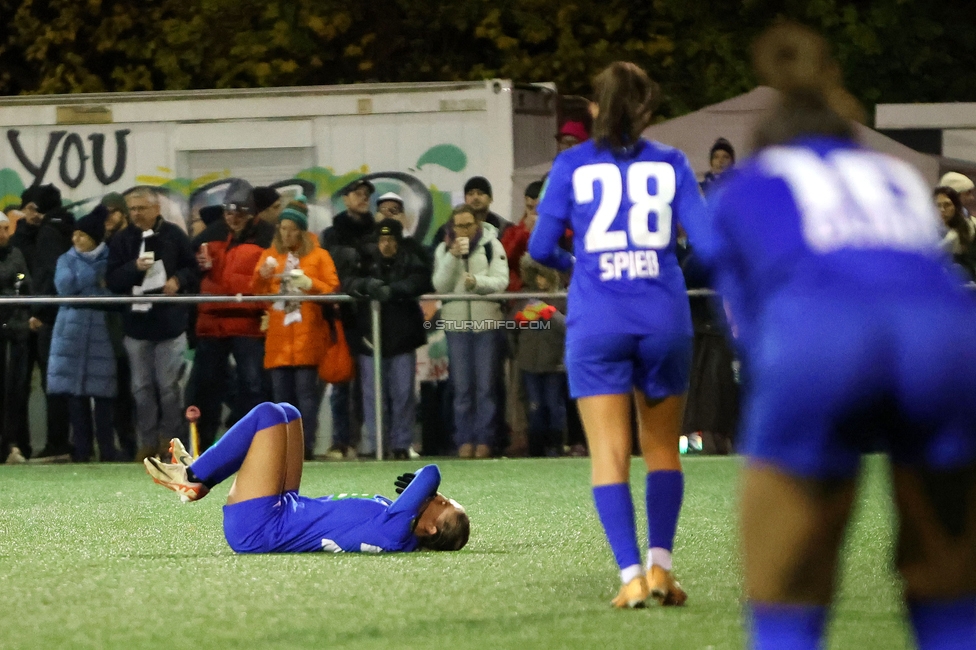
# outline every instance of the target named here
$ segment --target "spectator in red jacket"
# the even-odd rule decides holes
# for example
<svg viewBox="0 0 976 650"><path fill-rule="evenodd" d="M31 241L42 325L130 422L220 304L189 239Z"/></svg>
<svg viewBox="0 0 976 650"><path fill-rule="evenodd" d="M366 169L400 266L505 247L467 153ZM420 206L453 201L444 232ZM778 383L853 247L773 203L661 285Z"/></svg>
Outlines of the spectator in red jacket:
<svg viewBox="0 0 976 650"><path fill-rule="evenodd" d="M520 261L527 251L528 241L537 219L537 207L542 186L542 181L535 181L526 188L524 196L525 202L525 210L521 219L517 224L506 229L500 239L508 257L510 282L506 291L513 292L521 291L523 284L521 276Z"/></svg>
<svg viewBox="0 0 976 650"><path fill-rule="evenodd" d="M233 354L236 365L236 400L230 417L234 422L264 400L264 334L261 328L264 306L260 303L200 303L196 325L197 341L194 366L197 405L201 413L198 425L201 450L213 444L219 426L223 397L226 386L228 357ZM274 226L258 217L252 188L244 181L234 181L225 195L223 219L211 223L193 242L202 276L200 293L218 295L251 294L251 282L254 269L263 251L271 245L275 230Z"/></svg>

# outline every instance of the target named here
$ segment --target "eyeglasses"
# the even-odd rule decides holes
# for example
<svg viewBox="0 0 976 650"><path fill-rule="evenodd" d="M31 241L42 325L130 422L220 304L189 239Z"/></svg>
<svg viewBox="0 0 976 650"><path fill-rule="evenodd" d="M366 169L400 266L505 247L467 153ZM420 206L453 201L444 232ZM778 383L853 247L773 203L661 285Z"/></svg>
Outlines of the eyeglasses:
<svg viewBox="0 0 976 650"><path fill-rule="evenodd" d="M478 224L475 222L468 223L460 223L462 224L455 223L454 226L455 229L468 229L475 228Z"/></svg>

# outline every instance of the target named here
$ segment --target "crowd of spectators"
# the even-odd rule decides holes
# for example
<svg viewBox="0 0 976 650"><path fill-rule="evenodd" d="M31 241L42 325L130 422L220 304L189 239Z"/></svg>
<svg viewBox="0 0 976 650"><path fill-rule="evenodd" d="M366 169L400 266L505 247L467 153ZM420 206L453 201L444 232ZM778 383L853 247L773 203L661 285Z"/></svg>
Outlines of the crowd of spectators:
<svg viewBox="0 0 976 650"><path fill-rule="evenodd" d="M355 377L327 387L332 426L328 460L376 455L376 406L382 407L384 447L394 459L409 459L418 452L480 459L500 454L543 456L587 453L577 413L568 395L563 359L566 307L564 299L527 297L505 301L476 299L489 293L561 293L571 278L535 263L525 252L536 220L543 178L525 188L523 213L511 222L492 211L493 191L489 179L475 175L464 184L464 200L435 234L429 247L411 237L403 198L390 191L377 197L369 179L354 180L341 192L345 208L322 233L308 233L308 204L301 194L289 201L272 188L232 181L221 204L201 208L199 226L189 234L161 217L159 196L150 187L105 196L97 207L78 219L62 206L60 191L52 185L31 187L0 218L0 296L133 296L136 300L118 304L0 306L0 461L130 461L165 453L170 437L186 438L185 406L198 406L200 451L213 444L220 432L263 400L288 401L300 408L306 428L306 458L314 458L320 407L327 395L321 367L338 328L343 329L356 368ZM739 367L725 336L727 325L718 297L691 298L695 335L692 381L684 429L706 452L730 452L738 413ZM969 280L976 279L976 191L969 177L949 172L933 191L945 234L942 247ZM47 413L44 449L32 449L27 398L35 365L39 368ZM735 149L721 137L710 150L710 168L701 185L706 198L724 174L734 173ZM268 295L268 302L147 302L138 296L157 295ZM682 235L678 250L689 289L707 286ZM561 151L587 139L585 124L567 121L556 136ZM342 303L304 301L303 296L345 292L356 300ZM373 349L374 312L371 301L378 301L382 349ZM472 296L434 302L420 299L431 292ZM383 376L381 399L373 393L376 363ZM567 230L562 244L571 251L573 233ZM418 419L423 432L420 446L414 431Z"/></svg>

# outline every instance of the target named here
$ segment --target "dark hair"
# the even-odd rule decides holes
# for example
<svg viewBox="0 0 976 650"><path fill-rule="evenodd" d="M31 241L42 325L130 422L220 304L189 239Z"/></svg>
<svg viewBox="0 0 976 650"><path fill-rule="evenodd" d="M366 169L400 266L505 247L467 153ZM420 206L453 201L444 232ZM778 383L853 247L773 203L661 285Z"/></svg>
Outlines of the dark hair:
<svg viewBox="0 0 976 650"><path fill-rule="evenodd" d="M652 112L656 105L659 92L657 86L640 67L632 63L619 61L613 63L597 75L593 80L594 100L599 107L599 112L593 123L592 138L598 146L618 149L630 146L637 142L644 130L652 123Z"/></svg>
<svg viewBox="0 0 976 650"><path fill-rule="evenodd" d="M525 189L524 196L530 198L534 200L539 198L543 184L541 180L530 183Z"/></svg>
<svg viewBox="0 0 976 650"><path fill-rule="evenodd" d="M952 188L947 186L940 186L933 189L933 198L941 194L947 197L952 203L954 207L954 215L947 223L948 228L956 232L959 238L961 246L965 249L969 247L973 242L974 236L968 223L963 208L960 197L958 192Z"/></svg>
<svg viewBox="0 0 976 650"><path fill-rule="evenodd" d="M442 522L435 534L418 540L423 548L434 551L454 551L461 550L469 540L470 534L470 521L466 513L462 510L455 510L455 516Z"/></svg>
<svg viewBox="0 0 976 650"><path fill-rule="evenodd" d="M830 55L826 41L817 33L811 29L796 23L784 22L770 28L756 40L752 47L753 66L760 80L781 93L780 101L770 117L762 122L754 135L756 148L787 142L801 135L824 135L854 140L855 133L852 121L864 122L864 111L859 102L843 87L840 68Z"/></svg>

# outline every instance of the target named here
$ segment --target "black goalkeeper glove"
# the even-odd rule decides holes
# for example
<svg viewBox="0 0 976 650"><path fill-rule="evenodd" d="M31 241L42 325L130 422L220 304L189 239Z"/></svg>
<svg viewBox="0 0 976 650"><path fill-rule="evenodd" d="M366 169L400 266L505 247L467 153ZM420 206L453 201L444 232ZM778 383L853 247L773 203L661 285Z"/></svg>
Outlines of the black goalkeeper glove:
<svg viewBox="0 0 976 650"><path fill-rule="evenodd" d="M404 490L408 487L415 477L415 473L406 473L397 477L394 483L396 489L395 490L397 494L402 494Z"/></svg>

